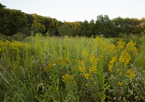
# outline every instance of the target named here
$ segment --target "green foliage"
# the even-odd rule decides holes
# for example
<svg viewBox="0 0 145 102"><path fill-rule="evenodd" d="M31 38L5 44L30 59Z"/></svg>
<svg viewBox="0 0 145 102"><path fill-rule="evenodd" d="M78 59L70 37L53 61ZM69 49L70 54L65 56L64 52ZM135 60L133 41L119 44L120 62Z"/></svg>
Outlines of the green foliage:
<svg viewBox="0 0 145 102"><path fill-rule="evenodd" d="M97 35L95 23L93 19L92 19L89 24L88 26L89 26L88 32L88 36L86 37L92 37L92 36L96 37Z"/></svg>
<svg viewBox="0 0 145 102"><path fill-rule="evenodd" d="M71 30L71 33L73 37L80 35L81 35L81 30L73 27Z"/></svg>
<svg viewBox="0 0 145 102"><path fill-rule="evenodd" d="M10 36L6 36L6 35L0 33L0 40L5 41L7 40L11 41L11 37Z"/></svg>
<svg viewBox="0 0 145 102"><path fill-rule="evenodd" d="M11 41L0 41L0 84L0 101L25 102L37 102L54 101L69 102L73 101L78 102L111 101L145 101L145 83L144 85L145 77L145 73L143 69L143 64L140 63L144 61L143 55L144 53L144 46L140 47L139 51L135 46L135 42L132 40L126 44L121 40L114 45L111 41L113 39L109 39L97 37L96 39L83 37L70 37L66 36L62 37L44 37L40 34L35 34L37 35L29 37L22 41ZM144 45L144 39L141 39L141 45Z"/></svg>
<svg viewBox="0 0 145 102"><path fill-rule="evenodd" d="M98 35L102 34L106 37L108 38L109 37L117 37L116 34L115 29L113 24L107 15L102 16L104 15L99 15L98 17L97 15L96 25L98 28L97 27L98 31L97 33L100 34Z"/></svg>
<svg viewBox="0 0 145 102"><path fill-rule="evenodd" d="M142 40L141 40L143 36L143 34L141 37L141 34L137 35L138 34L132 34L128 35L121 33L120 33L118 38L116 38L111 42L114 43L116 45L119 40L122 39L122 42L123 40L126 44L132 40L134 41L132 42L136 42L136 47L139 48L141 46L142 42Z"/></svg>
<svg viewBox="0 0 145 102"><path fill-rule="evenodd" d="M120 36L118 35L121 33L128 35L133 34L133 35L138 34L138 35L143 31L145 30L145 20L144 18L140 19L132 18L124 18L118 17L111 20L112 19L109 19L108 15L98 15L96 21L92 20L89 23L86 19L84 22L77 21L73 22L64 22L66 23L56 20L58 19L48 17L44 17L40 15L34 14L27 14L19 10L11 9L6 8L5 6L0 3L0 33L10 36L19 32L24 33L22 34L30 35L30 32L33 31L34 35L38 33L40 33L44 35L47 33L51 36L62 36L66 35L73 36L80 36L93 37L102 35L107 38L111 37L115 38ZM66 29L65 31L64 29L65 27ZM66 25L67 23L67 27ZM59 28L59 32L58 30Z"/></svg>
<svg viewBox="0 0 145 102"><path fill-rule="evenodd" d="M21 11L17 10L13 10L5 9L5 14L6 12L5 18L6 20L4 26L3 24L4 29L3 27L3 33L7 35L12 35L20 31L20 29L26 26L26 21L25 23L24 15Z"/></svg>
<svg viewBox="0 0 145 102"><path fill-rule="evenodd" d="M12 40L21 41L22 41L27 37L24 33L18 32L20 33L17 33L12 36Z"/></svg>
<svg viewBox="0 0 145 102"><path fill-rule="evenodd" d="M62 36L66 35L71 36L72 35L71 32L71 28L66 24L68 23L64 23L63 25L58 28L58 33Z"/></svg>
<svg viewBox="0 0 145 102"><path fill-rule="evenodd" d="M80 26L81 32L81 36L85 36L89 37L88 32L89 26L89 22L85 20L83 23L82 22Z"/></svg>
<svg viewBox="0 0 145 102"><path fill-rule="evenodd" d="M44 21L45 20L44 17L40 16L36 14L33 14L32 32L34 28L34 33L36 31L36 33L38 33L36 29L38 29L38 31L40 31L40 33L44 32L46 30L45 25L43 24ZM37 28L35 29L35 28Z"/></svg>
<svg viewBox="0 0 145 102"><path fill-rule="evenodd" d="M132 34L138 34L142 32L141 26L139 26L141 22L140 20L133 18L124 18L124 19L120 17L116 17L118 18L114 18L112 21L115 27L117 32L127 34L127 35Z"/></svg>

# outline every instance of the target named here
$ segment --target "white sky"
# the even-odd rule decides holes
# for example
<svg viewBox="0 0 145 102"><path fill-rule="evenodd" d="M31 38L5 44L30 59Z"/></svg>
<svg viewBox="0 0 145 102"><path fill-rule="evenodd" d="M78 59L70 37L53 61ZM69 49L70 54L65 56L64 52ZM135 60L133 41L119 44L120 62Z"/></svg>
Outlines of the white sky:
<svg viewBox="0 0 145 102"><path fill-rule="evenodd" d="M18 9L22 11L23 12L31 14L32 13L36 13L39 15L52 17L50 18L56 18L57 20L64 21L71 21L69 22L78 21L82 21L86 20L89 21L92 19L96 20L98 15L104 14L102 15L108 15L110 19L115 18L119 16L123 18L129 17L130 18L136 18L140 19L144 17L145 17L145 0L0 0L0 2L8 8L13 9Z"/></svg>

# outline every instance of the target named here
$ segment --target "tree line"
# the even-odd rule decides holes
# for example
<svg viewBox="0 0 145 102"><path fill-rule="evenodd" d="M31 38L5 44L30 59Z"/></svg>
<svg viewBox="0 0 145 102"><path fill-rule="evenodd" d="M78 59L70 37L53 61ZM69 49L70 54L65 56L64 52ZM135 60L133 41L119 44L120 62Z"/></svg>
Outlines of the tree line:
<svg viewBox="0 0 145 102"><path fill-rule="evenodd" d="M0 3L0 33L10 36L19 32L26 35L31 35L31 31L33 31L34 34L38 33L42 33L44 36L47 32L49 35L62 36L66 35L71 36L84 36L89 37L93 36L102 35L106 37L117 37L122 33L127 35L132 34L139 34L143 31L145 30L145 18L140 19L134 18L124 18L118 17L113 19L109 19L108 15L98 15L96 20L93 20L93 19L90 21L85 20L84 22L79 21L73 22L66 22L58 21L58 20L54 18L46 17L40 15L34 14L28 14L23 12L19 10L5 8L7 7L5 6Z"/></svg>

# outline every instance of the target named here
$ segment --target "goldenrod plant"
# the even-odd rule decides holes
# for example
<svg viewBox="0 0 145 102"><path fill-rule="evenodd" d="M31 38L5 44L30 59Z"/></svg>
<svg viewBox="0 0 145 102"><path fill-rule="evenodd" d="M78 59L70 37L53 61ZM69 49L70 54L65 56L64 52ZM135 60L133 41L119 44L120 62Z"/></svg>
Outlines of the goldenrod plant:
<svg viewBox="0 0 145 102"><path fill-rule="evenodd" d="M48 36L44 37L40 34L35 34L37 35L29 37L21 41L16 41L0 40L0 101L8 102L12 101L13 102L66 102L101 102L118 101L122 102L133 101L145 101L145 87L144 80L145 82L144 59L144 40L142 40L142 44L140 48L136 48L136 43L132 39L127 43L121 39L115 44L111 43L114 39L109 38L109 39L101 37L92 38L80 37L70 37L66 36L60 37Z"/></svg>

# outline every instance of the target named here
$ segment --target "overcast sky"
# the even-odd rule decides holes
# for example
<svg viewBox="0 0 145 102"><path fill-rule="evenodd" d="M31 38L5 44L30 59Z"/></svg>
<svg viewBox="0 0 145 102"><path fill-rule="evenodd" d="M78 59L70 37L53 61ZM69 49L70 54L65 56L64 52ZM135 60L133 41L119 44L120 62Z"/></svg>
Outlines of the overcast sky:
<svg viewBox="0 0 145 102"><path fill-rule="evenodd" d="M37 13L39 15L52 17L50 18L56 18L57 20L64 21L71 21L69 22L78 21L82 21L86 20L89 21L92 19L96 20L97 16L102 14L104 15L108 15L110 19L115 18L119 16L123 18L129 17L130 18L136 18L140 19L144 17L145 17L145 0L0 0L0 2L8 8L13 9L18 9L22 11L23 12L31 14L33 13Z"/></svg>

